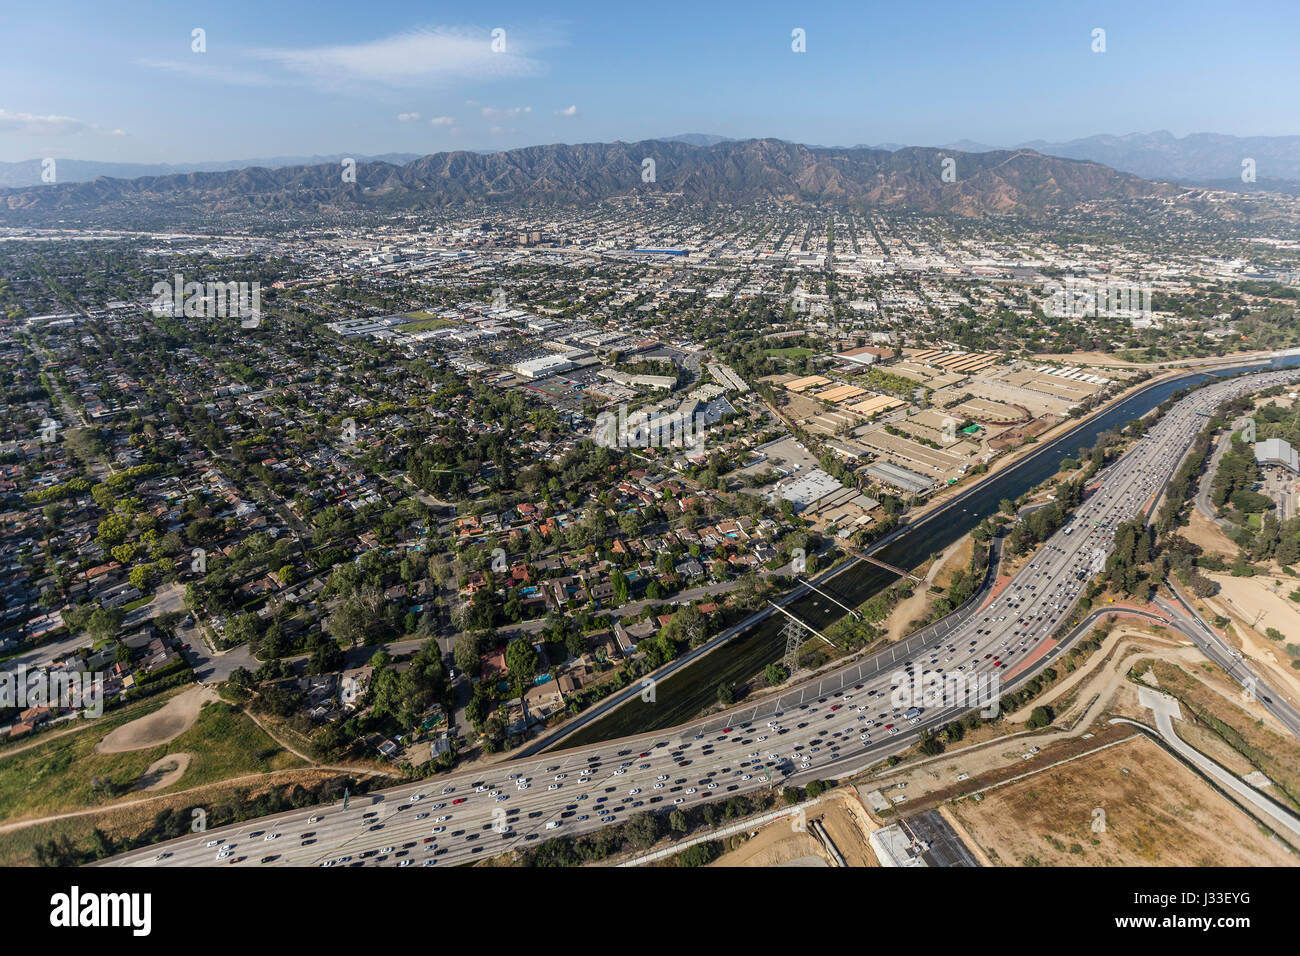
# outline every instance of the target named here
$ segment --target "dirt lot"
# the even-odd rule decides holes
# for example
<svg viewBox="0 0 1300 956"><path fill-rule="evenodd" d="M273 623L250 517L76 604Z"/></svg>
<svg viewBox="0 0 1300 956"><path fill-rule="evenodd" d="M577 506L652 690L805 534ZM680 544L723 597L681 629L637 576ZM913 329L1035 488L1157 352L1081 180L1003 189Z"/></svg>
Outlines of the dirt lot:
<svg viewBox="0 0 1300 956"><path fill-rule="evenodd" d="M829 864L829 857L817 839L807 832L793 832L788 821L779 821L765 827L735 850L725 854L709 865L713 867L764 867L777 866L807 857L815 856L824 860Z"/></svg>
<svg viewBox="0 0 1300 956"><path fill-rule="evenodd" d="M1261 676L1277 684L1293 702L1300 699L1300 671L1290 666L1293 659L1286 650L1286 644L1300 645L1300 605L1286 596L1300 585L1300 581L1283 576L1258 575L1248 578L1212 573L1207 575L1220 586L1221 592L1203 602L1213 615L1221 614L1233 621L1233 636L1245 654L1260 665L1264 672ZM1268 638L1264 630L1271 627L1285 635L1281 643Z"/></svg>
<svg viewBox="0 0 1300 956"><path fill-rule="evenodd" d="M1228 560L1234 559L1238 549L1217 526L1193 507L1189 512L1189 524L1179 530L1179 533L1189 541L1203 548L1207 553L1216 554Z"/></svg>
<svg viewBox="0 0 1300 956"><path fill-rule="evenodd" d="M192 726L204 704L219 699L214 689L202 686L196 687L169 700L166 705L151 714L118 727L105 736L95 747L97 753L118 753L148 748L169 742Z"/></svg>
<svg viewBox="0 0 1300 956"><path fill-rule="evenodd" d="M151 764L137 781L137 790L152 791L163 790L180 780L184 775L191 761L191 755L185 752L167 755Z"/></svg>
<svg viewBox="0 0 1300 956"><path fill-rule="evenodd" d="M829 854L810 830L795 831L787 819L769 824L736 849L725 854L710 865L716 867L748 866L753 867L777 866L815 856L832 865ZM808 816L807 823L820 819L832 841L850 867L875 867L879 865L868 841L870 833L877 829L850 791L837 793L816 806Z"/></svg>
<svg viewBox="0 0 1300 956"><path fill-rule="evenodd" d="M1300 866L1300 860L1263 835L1254 822L1147 738L1134 738L1101 752L985 793L981 801L962 800L952 808L956 817L996 865L1215 866Z"/></svg>

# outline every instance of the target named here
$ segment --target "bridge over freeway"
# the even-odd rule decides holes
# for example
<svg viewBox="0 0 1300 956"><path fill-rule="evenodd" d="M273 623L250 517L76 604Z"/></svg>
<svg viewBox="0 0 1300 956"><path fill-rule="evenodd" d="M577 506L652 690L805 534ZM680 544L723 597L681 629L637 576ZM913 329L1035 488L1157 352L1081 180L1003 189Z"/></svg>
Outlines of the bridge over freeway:
<svg viewBox="0 0 1300 956"><path fill-rule="evenodd" d="M903 569L841 544L840 547L855 558L888 570L901 577L906 577L916 584L926 584L923 579Z"/></svg>

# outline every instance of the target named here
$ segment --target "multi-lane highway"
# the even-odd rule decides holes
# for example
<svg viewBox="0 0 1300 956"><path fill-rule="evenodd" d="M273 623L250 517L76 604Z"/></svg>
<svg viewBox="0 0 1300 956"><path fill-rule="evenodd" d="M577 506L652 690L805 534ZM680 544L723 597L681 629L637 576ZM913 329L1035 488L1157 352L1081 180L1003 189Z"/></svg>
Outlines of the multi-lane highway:
<svg viewBox="0 0 1300 956"><path fill-rule="evenodd" d="M204 865L443 866L472 861L559 835L577 835L625 820L641 811L695 806L781 783L847 775L911 746L923 731L936 729L973 708L984 708L1058 658L1068 647L1052 639L1071 614L1080 592L1110 553L1115 526L1150 508L1206 420L1204 415L1230 396L1298 378L1300 371L1273 371L1208 385L1179 401L1131 449L1097 476L1092 491L1069 520L983 608L967 610L880 652L764 700L672 730L471 770L354 798L346 811L339 804L286 813L187 837L105 861L117 865Z"/></svg>

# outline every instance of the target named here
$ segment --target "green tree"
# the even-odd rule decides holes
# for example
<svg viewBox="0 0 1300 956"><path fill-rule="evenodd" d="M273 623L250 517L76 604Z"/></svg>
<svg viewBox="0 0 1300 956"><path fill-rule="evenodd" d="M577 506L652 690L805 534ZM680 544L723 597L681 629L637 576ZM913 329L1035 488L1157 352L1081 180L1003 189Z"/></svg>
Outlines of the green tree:
<svg viewBox="0 0 1300 956"><path fill-rule="evenodd" d="M508 643L506 650L506 662L510 675L518 681L523 682L531 680L536 674L540 663L537 652L528 638L524 637Z"/></svg>

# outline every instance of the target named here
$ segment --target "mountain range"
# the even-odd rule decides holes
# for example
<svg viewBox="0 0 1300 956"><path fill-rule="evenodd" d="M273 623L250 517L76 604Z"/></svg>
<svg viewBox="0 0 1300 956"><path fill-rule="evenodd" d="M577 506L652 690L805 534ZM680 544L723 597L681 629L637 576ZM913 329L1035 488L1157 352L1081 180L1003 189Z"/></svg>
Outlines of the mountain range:
<svg viewBox="0 0 1300 956"><path fill-rule="evenodd" d="M965 139L943 144L937 148L967 153L1028 149L1047 155L1095 162L1154 181L1209 184L1224 188L1239 185L1242 159L1255 159L1258 179L1300 181L1300 136L1242 137L1211 133L1194 133L1180 138L1166 131L1121 135L1102 134L1061 142L1035 140L1000 146ZM183 164L116 163L71 159L57 159L58 182L87 182L102 176L125 179L202 172L226 171L256 167L273 169L340 162L347 154L330 155L284 156ZM0 189L42 185L40 158L0 164ZM705 147L737 142L734 138L704 133L690 133L658 138L662 141ZM419 153L388 153L370 156L349 154L359 162L381 161L400 166L421 157ZM858 144L848 148L896 151L908 148L904 143ZM499 150L473 150L484 155ZM813 149L845 148L809 146Z"/></svg>
<svg viewBox="0 0 1300 956"><path fill-rule="evenodd" d="M1240 187L1243 159L1254 159L1257 179L1300 181L1300 136L1240 137L1210 133L1195 133L1179 138L1166 131L1123 135L1096 135L1064 142L1031 141L1018 144L1014 148L1030 149L1049 155L1096 162L1152 180L1201 184L1213 183L1224 188ZM1002 148L962 140L945 148L979 152Z"/></svg>
<svg viewBox="0 0 1300 956"><path fill-rule="evenodd" d="M1180 191L1093 163L1048 156L1026 149L965 153L916 146L896 150L813 148L769 138L698 145L666 140L538 146L492 153L450 152L427 155L401 165L382 161L358 162L355 182L345 182L338 163L96 180L0 191L0 221L32 223L57 219L95 221L166 217L171 222L214 215L271 212L309 216L361 211L409 211L482 203L584 203L617 197L675 193L696 200L738 202L759 200L852 202L875 207L971 216L991 214L1044 215L1091 201L1168 197ZM954 160L953 182L942 177L944 160Z"/></svg>

